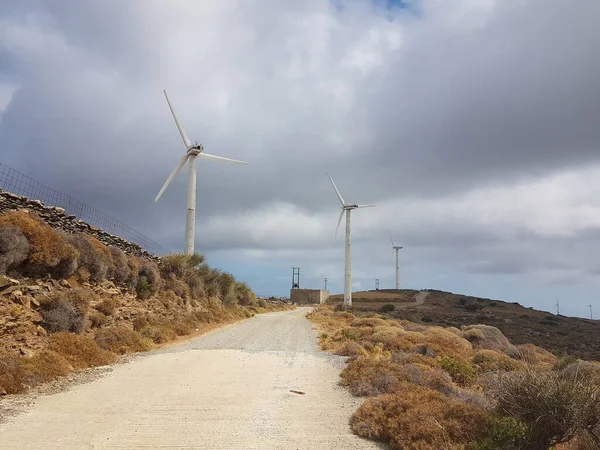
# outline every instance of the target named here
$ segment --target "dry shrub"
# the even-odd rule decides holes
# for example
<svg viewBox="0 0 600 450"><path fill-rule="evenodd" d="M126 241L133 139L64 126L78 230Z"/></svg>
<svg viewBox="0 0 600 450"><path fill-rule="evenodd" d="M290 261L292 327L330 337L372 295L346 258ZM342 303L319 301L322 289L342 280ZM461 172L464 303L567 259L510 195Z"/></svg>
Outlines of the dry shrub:
<svg viewBox="0 0 600 450"><path fill-rule="evenodd" d="M156 264L152 262L139 259L138 278L136 290L138 298L144 300L149 298L160 290L162 282L158 268Z"/></svg>
<svg viewBox="0 0 600 450"><path fill-rule="evenodd" d="M137 287L138 282L139 270L139 260L135 257L131 255L126 255L127 263L129 270L129 277L127 280L127 287L131 292L135 292Z"/></svg>
<svg viewBox="0 0 600 450"><path fill-rule="evenodd" d="M29 253L29 245L25 236L19 229L13 226L0 226L0 274L5 274L8 270L20 265L27 257Z"/></svg>
<svg viewBox="0 0 600 450"><path fill-rule="evenodd" d="M25 370L22 364L22 358L10 353L4 351L0 351L0 392L4 391L8 394L13 394L22 392L27 388L24 384L25 376L26 375Z"/></svg>
<svg viewBox="0 0 600 450"><path fill-rule="evenodd" d="M438 365L434 358L423 355L416 353L398 351L392 353L392 361L397 363L404 364L416 364L425 365L431 367L438 367Z"/></svg>
<svg viewBox="0 0 600 450"><path fill-rule="evenodd" d="M566 376L575 378L579 376L587 380L592 383L600 385L600 363L596 362L583 361L581 360L574 363L568 365L560 371Z"/></svg>
<svg viewBox="0 0 600 450"><path fill-rule="evenodd" d="M188 255L182 254L169 255L161 259L161 264L160 268L161 274L165 280L175 279L183 281L188 287L189 293L193 298L198 299L204 297L204 285L202 275L203 270L199 268L204 263L204 256L201 254ZM176 292L178 291L172 287L168 287Z"/></svg>
<svg viewBox="0 0 600 450"><path fill-rule="evenodd" d="M60 377L67 375L73 370L73 366L69 363L67 359L56 352L51 350L43 350L35 354L30 358L23 359L23 366L26 373L26 383L30 386L35 386L47 382L52 381Z"/></svg>
<svg viewBox="0 0 600 450"><path fill-rule="evenodd" d="M99 347L117 354L123 354L150 350L152 347L151 343L137 332L123 326L118 326L113 328L98 330L94 339Z"/></svg>
<svg viewBox="0 0 600 450"><path fill-rule="evenodd" d="M359 319L356 319L349 324L354 327L362 327L369 326L367 327L385 326L389 326L387 321L385 319L377 318L363 318Z"/></svg>
<svg viewBox="0 0 600 450"><path fill-rule="evenodd" d="M107 316L101 312L97 311L93 311L88 314L88 319L92 328L100 328L105 325L109 322L109 320Z"/></svg>
<svg viewBox="0 0 600 450"><path fill-rule="evenodd" d="M29 246L29 254L18 269L26 276L35 277L43 276L47 274L57 278L69 276L74 272L77 266L78 253L73 246L69 244L53 229L39 218L21 211L13 211L0 215L0 228L5 228L10 226L18 228L27 239Z"/></svg>
<svg viewBox="0 0 600 450"><path fill-rule="evenodd" d="M113 354L100 348L93 340L83 336L65 332L62 332L52 335L48 348L65 358L73 368L78 369L97 366L106 365L114 362L115 358Z"/></svg>
<svg viewBox="0 0 600 450"><path fill-rule="evenodd" d="M109 298L104 300L95 306L95 309L107 316L112 316L116 310L119 305L119 301L115 298Z"/></svg>
<svg viewBox="0 0 600 450"><path fill-rule="evenodd" d="M400 324L406 331L417 332L421 333L426 331L428 328L427 326L419 324L405 320L403 320L399 322Z"/></svg>
<svg viewBox="0 0 600 450"><path fill-rule="evenodd" d="M82 233L72 234L63 233L63 238L79 252L78 263L78 273L82 279L86 280L89 273L89 279L95 282L103 281L106 278L112 263L112 259L109 250L98 240Z"/></svg>
<svg viewBox="0 0 600 450"><path fill-rule="evenodd" d="M480 371L481 372L504 371L510 372L511 371L526 370L526 365L524 362L513 359L503 353L492 350L479 350L472 359L473 364L477 365Z"/></svg>
<svg viewBox="0 0 600 450"><path fill-rule="evenodd" d="M247 283L243 282L235 282L235 294L238 304L244 306L249 306L254 304L257 302L255 293L250 288ZM266 307L266 302L263 301L263 305L259 305L262 307Z"/></svg>
<svg viewBox="0 0 600 450"><path fill-rule="evenodd" d="M163 289L173 292L174 294L183 299L188 299L191 295L189 286L183 281L175 278L171 276L170 278L164 280Z"/></svg>
<svg viewBox="0 0 600 450"><path fill-rule="evenodd" d="M52 296L47 298L42 301L39 310L44 320L44 327L50 332L67 332L80 333L87 327L87 315L90 303L96 299L95 293L88 289L72 289L68 291L57 293Z"/></svg>
<svg viewBox="0 0 600 450"><path fill-rule="evenodd" d="M473 325L464 327L463 331L471 338L469 339L475 349L485 349L494 350L502 352L507 352L514 351L514 347L498 328L486 325L478 324L480 325ZM477 330L481 332L481 334L476 332L471 330ZM483 337L479 337L482 333Z"/></svg>
<svg viewBox="0 0 600 450"><path fill-rule="evenodd" d="M134 330L139 332L140 330L150 324L150 322L147 316L146 315L142 315L134 318L132 322L133 328Z"/></svg>
<svg viewBox="0 0 600 450"><path fill-rule="evenodd" d="M128 264L127 257L123 251L117 247L113 246L109 246L108 249L110 253L111 259L111 263L109 268L108 277L112 279L119 284L125 284L129 279L131 274L131 270Z"/></svg>
<svg viewBox="0 0 600 450"><path fill-rule="evenodd" d="M481 330L476 328L471 328L473 329L468 329L462 332L461 333L459 329L459 333L458 335L462 336L462 337L472 343L477 343L482 341L486 338L484 334Z"/></svg>
<svg viewBox="0 0 600 450"><path fill-rule="evenodd" d="M475 406L461 403L446 397L437 391L409 383L401 383L394 393L382 395L366 401L352 417L350 423L354 432L360 436L391 443L392 448L399 449L424 450L437 449L452 450L465 449L465 444L478 441L486 436L491 419L489 415Z"/></svg>
<svg viewBox="0 0 600 450"><path fill-rule="evenodd" d="M341 384L348 387L352 394L356 396L372 396L384 393L392 392L397 387L399 383L406 380L406 376L401 365L393 363L385 359L378 359L371 357L360 357L351 361L341 374Z"/></svg>
<svg viewBox="0 0 600 450"><path fill-rule="evenodd" d="M526 425L526 449L544 449L569 440L577 435L586 434L595 441L596 445L600 447L600 386L576 372L528 370L521 372L505 373L484 378L488 393L496 402L496 408L500 413L518 418Z"/></svg>
<svg viewBox="0 0 600 450"><path fill-rule="evenodd" d="M365 350L361 345L354 341L347 341L334 351L335 354L341 356L355 357L362 356L367 356L367 352Z"/></svg>
<svg viewBox="0 0 600 450"><path fill-rule="evenodd" d="M160 344L168 342L175 339L177 335L175 331L169 327L164 325L148 325L140 330L140 335L150 340L156 344Z"/></svg>
<svg viewBox="0 0 600 450"><path fill-rule="evenodd" d="M356 319L355 315L351 313L343 311L337 311L332 315L337 319L344 320L350 322L351 322Z"/></svg>
<svg viewBox="0 0 600 450"><path fill-rule="evenodd" d="M526 362L526 363L548 369L555 367L559 364L559 360L555 355L544 349L533 344L523 344L518 346L513 350L508 352L510 357Z"/></svg>
<svg viewBox="0 0 600 450"><path fill-rule="evenodd" d="M180 319L173 322L169 324L169 328L173 330L177 336L186 336L192 333L196 329L196 324L184 319Z"/></svg>
<svg viewBox="0 0 600 450"><path fill-rule="evenodd" d="M425 343L429 349L433 351L438 355L443 355L461 358L468 358L472 353L473 347L471 343L465 339L458 336L440 327L431 327L424 332L426 339Z"/></svg>

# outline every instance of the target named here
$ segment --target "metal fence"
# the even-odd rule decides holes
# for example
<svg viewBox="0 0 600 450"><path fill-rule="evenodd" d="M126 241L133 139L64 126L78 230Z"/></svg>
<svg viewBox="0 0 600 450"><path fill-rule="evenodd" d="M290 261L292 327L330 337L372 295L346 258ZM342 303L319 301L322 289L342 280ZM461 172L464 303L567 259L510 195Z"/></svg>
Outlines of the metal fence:
<svg viewBox="0 0 600 450"><path fill-rule="evenodd" d="M24 196L31 200L38 200L49 206L56 206L64 208L66 214L72 215L95 227L99 228L109 233L120 237L128 241L139 245L147 251L158 256L169 253L166 249L146 236L123 223L86 204L79 201L68 195L48 187L10 167L0 163L0 189L17 195Z"/></svg>

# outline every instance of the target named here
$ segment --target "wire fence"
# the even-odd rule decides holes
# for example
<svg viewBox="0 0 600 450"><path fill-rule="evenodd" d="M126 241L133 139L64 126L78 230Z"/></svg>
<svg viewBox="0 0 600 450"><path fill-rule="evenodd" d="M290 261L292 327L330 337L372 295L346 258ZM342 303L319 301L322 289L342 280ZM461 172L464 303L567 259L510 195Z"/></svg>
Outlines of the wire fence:
<svg viewBox="0 0 600 450"><path fill-rule="evenodd" d="M0 163L0 189L17 195L24 196L31 200L38 200L49 206L57 206L63 208L66 214L72 215L89 224L140 246L150 253L161 256L170 252L151 239L121 222L84 203L79 201L68 195L52 189L37 181L10 167Z"/></svg>

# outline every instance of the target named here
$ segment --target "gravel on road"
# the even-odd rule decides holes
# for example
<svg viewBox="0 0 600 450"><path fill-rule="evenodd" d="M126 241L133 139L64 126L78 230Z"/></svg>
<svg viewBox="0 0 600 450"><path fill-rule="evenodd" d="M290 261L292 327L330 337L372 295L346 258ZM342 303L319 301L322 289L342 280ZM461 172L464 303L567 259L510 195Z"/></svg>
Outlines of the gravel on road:
<svg viewBox="0 0 600 450"><path fill-rule="evenodd" d="M234 325L230 325L200 337L141 355L86 383L78 383L58 393L38 396L19 413L0 424L0 449L340 449L365 449L382 448L377 444L357 437L351 433L347 420L362 402L337 384L344 359L318 351L315 330L305 316L309 308L299 308L293 311L263 314Z"/></svg>

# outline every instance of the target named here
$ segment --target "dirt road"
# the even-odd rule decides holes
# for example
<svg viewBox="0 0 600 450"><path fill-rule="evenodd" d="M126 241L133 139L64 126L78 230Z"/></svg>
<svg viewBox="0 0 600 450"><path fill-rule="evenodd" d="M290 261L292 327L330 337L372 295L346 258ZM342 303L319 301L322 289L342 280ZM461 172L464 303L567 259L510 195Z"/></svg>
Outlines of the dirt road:
<svg viewBox="0 0 600 450"><path fill-rule="evenodd" d="M370 449L379 447L375 444L352 435L348 425L350 415L360 403L337 384L343 359L317 351L315 333L304 316L308 309L301 308L289 312L264 314L195 339L135 358L132 362L120 365L103 377L89 383L77 385L61 393L38 397L26 411L0 424L0 448L5 449L248 449ZM289 392L298 390L305 395Z"/></svg>

